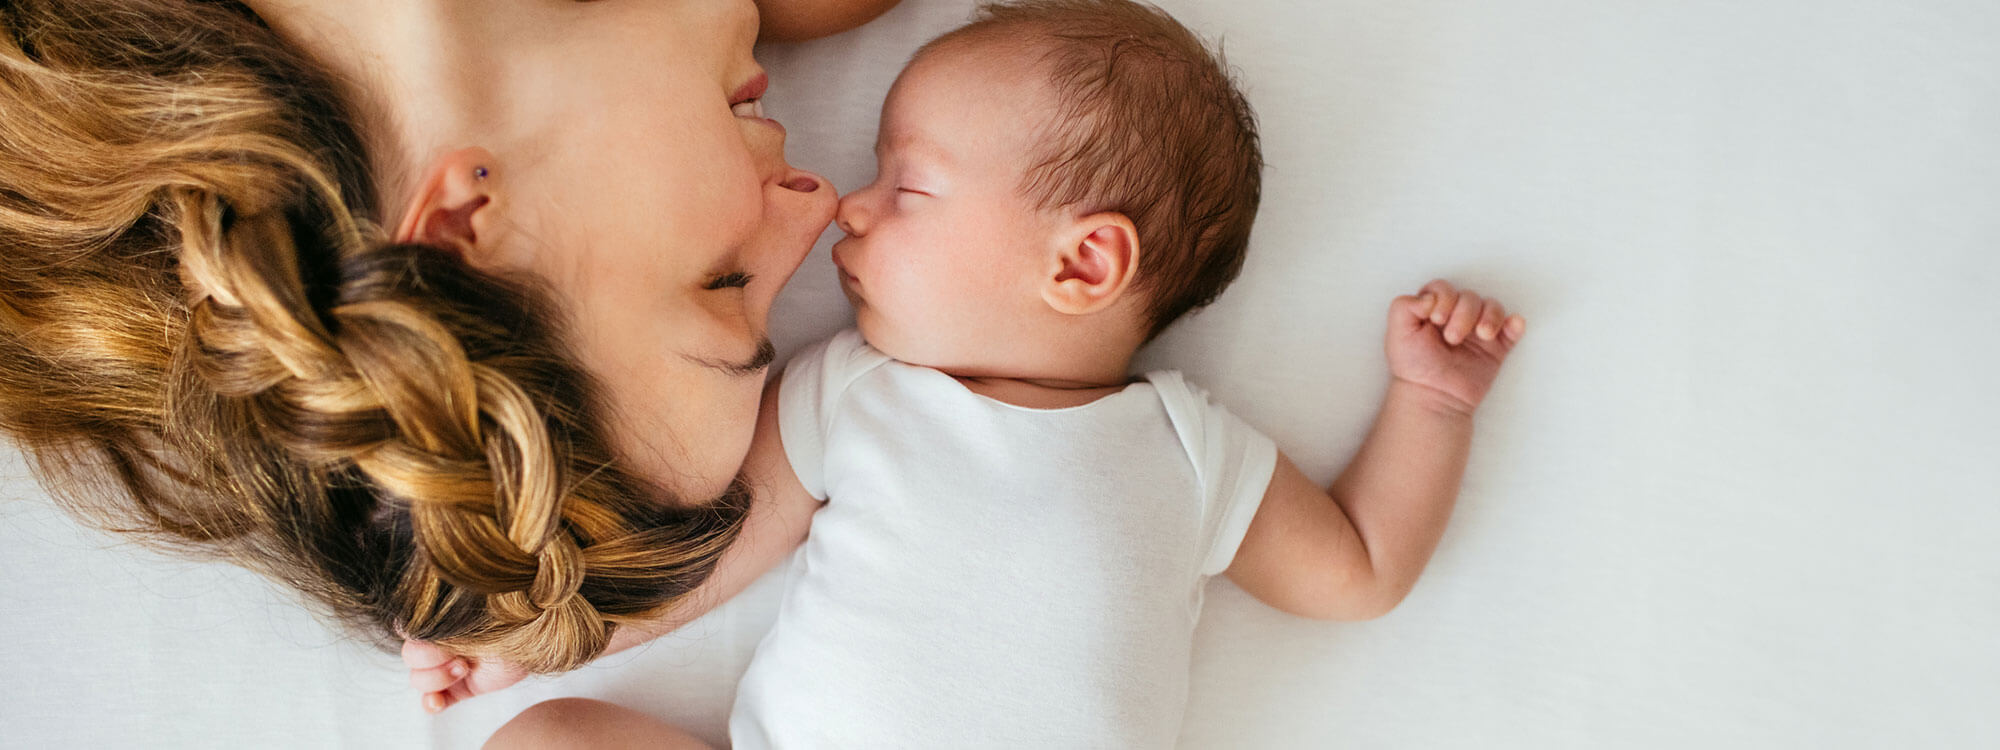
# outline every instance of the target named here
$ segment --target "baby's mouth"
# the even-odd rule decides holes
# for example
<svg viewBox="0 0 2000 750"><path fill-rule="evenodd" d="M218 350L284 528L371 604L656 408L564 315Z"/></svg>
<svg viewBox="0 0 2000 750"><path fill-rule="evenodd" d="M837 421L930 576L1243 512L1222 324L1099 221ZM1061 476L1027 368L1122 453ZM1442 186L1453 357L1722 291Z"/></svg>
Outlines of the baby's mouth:
<svg viewBox="0 0 2000 750"><path fill-rule="evenodd" d="M847 270L836 249L836 250L831 256L832 260L841 279L845 282L851 284L858 284L858 278Z"/></svg>

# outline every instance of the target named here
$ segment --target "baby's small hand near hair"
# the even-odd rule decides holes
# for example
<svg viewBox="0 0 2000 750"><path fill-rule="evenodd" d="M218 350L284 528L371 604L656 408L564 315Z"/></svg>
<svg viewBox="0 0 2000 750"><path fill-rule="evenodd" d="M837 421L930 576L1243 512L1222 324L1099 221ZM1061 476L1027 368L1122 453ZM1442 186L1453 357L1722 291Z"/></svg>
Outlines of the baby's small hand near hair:
<svg viewBox="0 0 2000 750"><path fill-rule="evenodd" d="M515 684L526 676L526 671L510 664L492 659L481 660L455 656L431 643L406 639L401 653L403 661L410 671L410 684L420 695L420 706L429 713L437 713L464 699L500 690Z"/></svg>
<svg viewBox="0 0 2000 750"><path fill-rule="evenodd" d="M1471 416L1485 396L1506 356L1525 333L1525 320L1519 315L1509 316L1500 302L1454 286L1440 279L1428 283L1417 295L1400 296L1392 303L1385 347L1393 380L1424 388L1438 396L1440 406Z"/></svg>

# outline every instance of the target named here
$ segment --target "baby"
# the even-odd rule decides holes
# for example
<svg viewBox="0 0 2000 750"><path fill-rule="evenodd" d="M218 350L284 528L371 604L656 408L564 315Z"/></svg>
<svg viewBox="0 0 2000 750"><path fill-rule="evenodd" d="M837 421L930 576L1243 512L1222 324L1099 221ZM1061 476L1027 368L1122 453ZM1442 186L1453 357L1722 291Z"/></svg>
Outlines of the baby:
<svg viewBox="0 0 2000 750"><path fill-rule="evenodd" d="M1312 484L1262 436L1171 371L1128 376L1134 351L1181 315L1214 299L1240 268L1258 200L1260 159L1250 108L1197 38L1160 11L1124 1L1072 0L1001 6L923 48L898 79L882 111L876 181L842 198L836 221L846 235L831 251L859 326L797 356L774 386L784 469L764 477L776 503L821 501L776 621L740 686L730 734L739 747L1171 746L1179 728L1204 580L1220 573L1274 607L1312 617L1365 618L1385 612L1407 593L1439 537L1464 466L1473 411L1523 324L1494 302L1438 284L1394 304L1389 349L1395 382L1375 433L1333 493Z"/></svg>
<svg viewBox="0 0 2000 750"><path fill-rule="evenodd" d="M841 199L833 258L859 327L802 352L766 390L764 418L746 470L779 515L812 519L803 553L794 557L779 615L740 685L729 731L735 747L1171 746L1186 699L1191 642L1206 579L1220 573L1274 608L1315 618L1366 619L1385 613L1408 593L1437 543L1458 491L1477 407L1525 325L1496 302L1437 281L1392 303L1386 344L1392 383L1371 435L1331 489L1314 485L1270 441L1170 370L1128 375L1134 352L1179 317L1214 300L1240 269L1259 198L1260 155L1250 107L1200 40L1161 11L1123 0L1035 0L986 8L979 19L924 46L900 76L883 106L875 182Z"/></svg>

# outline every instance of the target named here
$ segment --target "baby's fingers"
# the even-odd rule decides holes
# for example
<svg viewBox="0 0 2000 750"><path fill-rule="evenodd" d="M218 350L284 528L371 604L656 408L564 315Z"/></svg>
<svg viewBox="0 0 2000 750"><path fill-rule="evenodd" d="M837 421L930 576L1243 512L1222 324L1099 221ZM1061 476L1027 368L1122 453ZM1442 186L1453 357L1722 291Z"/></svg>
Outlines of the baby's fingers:
<svg viewBox="0 0 2000 750"><path fill-rule="evenodd" d="M420 693L432 693L445 690L462 679L468 672L468 667L463 661L454 660L446 664L431 668L411 671L409 679L411 687Z"/></svg>
<svg viewBox="0 0 2000 750"><path fill-rule="evenodd" d="M1483 303L1483 299L1473 292L1467 291L1460 294L1454 307L1450 312L1448 321L1444 324L1442 333L1446 343L1455 346L1463 342L1471 335L1478 320Z"/></svg>
<svg viewBox="0 0 2000 750"><path fill-rule="evenodd" d="M401 657L407 667L413 670L428 669L443 666L455 658L449 653L431 642L406 639L401 650Z"/></svg>
<svg viewBox="0 0 2000 750"><path fill-rule="evenodd" d="M459 681L442 690L425 693L421 698L421 704L424 710L433 714L438 713L468 698L474 697L474 693L465 681Z"/></svg>
<svg viewBox="0 0 2000 750"><path fill-rule="evenodd" d="M1459 299L1459 291L1448 282L1438 279L1428 283L1422 288L1420 296L1427 296L1435 300L1428 313L1428 319L1432 324L1442 327L1449 321Z"/></svg>
<svg viewBox="0 0 2000 750"><path fill-rule="evenodd" d="M436 714L458 701L447 692L432 692L424 695L421 700L422 707L426 712Z"/></svg>
<svg viewBox="0 0 2000 750"><path fill-rule="evenodd" d="M1489 298L1485 303L1479 315L1477 324L1475 328L1475 334L1481 341L1493 341L1500 333L1500 329L1506 318L1505 306L1497 300Z"/></svg>
<svg viewBox="0 0 2000 750"><path fill-rule="evenodd" d="M1426 294L1397 296L1390 306L1390 322L1411 328L1415 328L1426 322L1437 300L1434 296Z"/></svg>

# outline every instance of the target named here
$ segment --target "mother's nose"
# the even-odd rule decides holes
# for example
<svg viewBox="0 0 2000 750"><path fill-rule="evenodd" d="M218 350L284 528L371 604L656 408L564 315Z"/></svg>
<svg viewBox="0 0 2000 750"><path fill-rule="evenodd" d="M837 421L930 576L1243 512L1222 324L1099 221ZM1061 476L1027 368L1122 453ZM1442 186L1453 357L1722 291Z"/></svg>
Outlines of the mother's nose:
<svg viewBox="0 0 2000 750"><path fill-rule="evenodd" d="M830 181L814 173L785 166L763 184L764 208L761 221L750 246L757 273L779 283L769 285L774 293L800 264L833 217L837 199Z"/></svg>
<svg viewBox="0 0 2000 750"><path fill-rule="evenodd" d="M766 202L765 223L768 230L775 230L786 238L780 242L789 245L803 244L800 257L808 250L834 216L838 198L829 180L815 173L786 166L766 188Z"/></svg>

